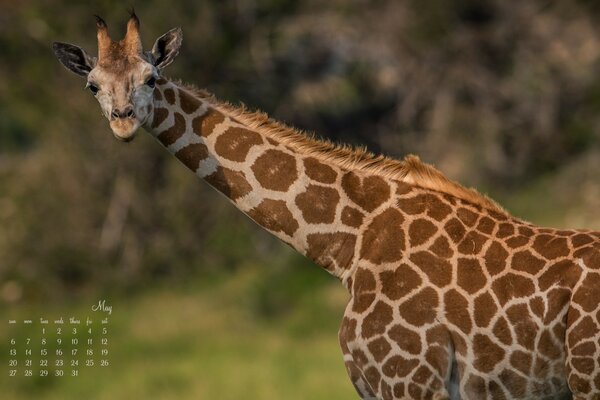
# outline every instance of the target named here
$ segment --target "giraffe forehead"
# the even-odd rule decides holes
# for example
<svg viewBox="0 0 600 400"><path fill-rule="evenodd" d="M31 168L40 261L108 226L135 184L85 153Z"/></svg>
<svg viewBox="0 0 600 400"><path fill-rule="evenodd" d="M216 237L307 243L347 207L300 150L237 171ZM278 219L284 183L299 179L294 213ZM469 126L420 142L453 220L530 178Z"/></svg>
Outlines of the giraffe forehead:
<svg viewBox="0 0 600 400"><path fill-rule="evenodd" d="M111 58L102 60L90 73L89 79L101 84L106 84L113 83L114 85L131 82L138 83L145 80L148 76L153 74L155 68L149 63L138 57L128 57L121 59L122 58L113 59Z"/></svg>

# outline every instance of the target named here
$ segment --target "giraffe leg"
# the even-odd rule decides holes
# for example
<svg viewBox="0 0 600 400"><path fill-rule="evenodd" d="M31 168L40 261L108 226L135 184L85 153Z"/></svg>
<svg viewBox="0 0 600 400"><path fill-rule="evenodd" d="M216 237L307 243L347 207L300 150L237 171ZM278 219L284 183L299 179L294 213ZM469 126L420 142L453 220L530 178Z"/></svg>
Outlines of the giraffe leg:
<svg viewBox="0 0 600 400"><path fill-rule="evenodd" d="M584 310L591 308L586 305L578 305L572 304L567 313L566 347L567 349L566 366L567 382L575 400L600 400L600 351L599 347L600 335L600 324L598 320L598 306L594 306L590 313ZM593 298L597 303L597 296L586 293L588 297ZM579 298L576 290L572 298Z"/></svg>

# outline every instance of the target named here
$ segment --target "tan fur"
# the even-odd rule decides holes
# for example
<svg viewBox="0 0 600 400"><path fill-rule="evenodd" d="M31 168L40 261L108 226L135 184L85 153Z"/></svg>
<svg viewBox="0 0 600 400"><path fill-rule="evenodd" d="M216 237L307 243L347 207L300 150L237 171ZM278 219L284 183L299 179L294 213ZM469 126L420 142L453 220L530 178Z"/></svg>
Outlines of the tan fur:
<svg viewBox="0 0 600 400"><path fill-rule="evenodd" d="M179 82L179 86L184 88L192 94L209 102L213 107L253 129L258 130L268 136L283 143L308 156L315 157L325 162L333 162L341 168L352 170L359 170L378 175L386 178L398 180L413 185L445 193L491 210L502 213L507 214L505 210L495 202L486 196L471 188L467 188L446 177L438 170L431 165L424 163L415 155L408 155L401 161L381 155L376 155L363 148L356 148L346 145L339 145L327 140L319 139L310 134L270 119L266 113L248 111L244 105L237 107L231 104L219 101L212 95L207 92L186 84Z"/></svg>

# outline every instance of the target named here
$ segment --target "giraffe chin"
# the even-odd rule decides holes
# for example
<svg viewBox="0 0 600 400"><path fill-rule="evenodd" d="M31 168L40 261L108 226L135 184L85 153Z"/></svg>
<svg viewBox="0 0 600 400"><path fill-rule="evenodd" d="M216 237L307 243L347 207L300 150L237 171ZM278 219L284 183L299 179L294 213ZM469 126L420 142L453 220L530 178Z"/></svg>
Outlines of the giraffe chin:
<svg viewBox="0 0 600 400"><path fill-rule="evenodd" d="M114 137L123 142L128 142L132 141L135 137L137 131L140 126L140 122L136 119L120 119L116 120L110 121L110 126L113 133Z"/></svg>

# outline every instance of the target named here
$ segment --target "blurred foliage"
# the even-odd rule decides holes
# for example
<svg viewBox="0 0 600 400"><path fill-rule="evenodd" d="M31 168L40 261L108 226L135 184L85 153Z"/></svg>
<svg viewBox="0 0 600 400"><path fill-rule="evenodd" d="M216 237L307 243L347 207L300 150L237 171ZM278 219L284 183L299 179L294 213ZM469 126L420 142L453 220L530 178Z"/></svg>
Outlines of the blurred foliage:
<svg viewBox="0 0 600 400"><path fill-rule="evenodd" d="M147 48L155 38L175 25L184 28L184 45L176 62L166 71L168 75L205 87L223 99L263 109L276 118L335 140L358 144L398 157L414 152L452 177L491 193L520 216L558 225L597 227L597 162L600 121L600 10L595 1L406 0L329 0L214 0L198 2L165 2L150 0L136 6ZM310 264L262 231L178 163L147 134L127 145L116 142L82 80L64 70L52 55L51 42L57 40L79 44L93 53L96 49L93 13L104 16L115 39L124 33L126 16L124 3L106 0L88 4L64 0L17 2L0 1L0 157L0 302L69 298L107 290L125 294L148 287L159 278L179 285L200 272L215 279L223 271L243 270L245 265L264 264L264 283L258 283L251 302L264 316L286 314L286 305L316 285L333 282L314 267L306 276L289 274ZM301 279L291 287L281 285L289 275Z"/></svg>

